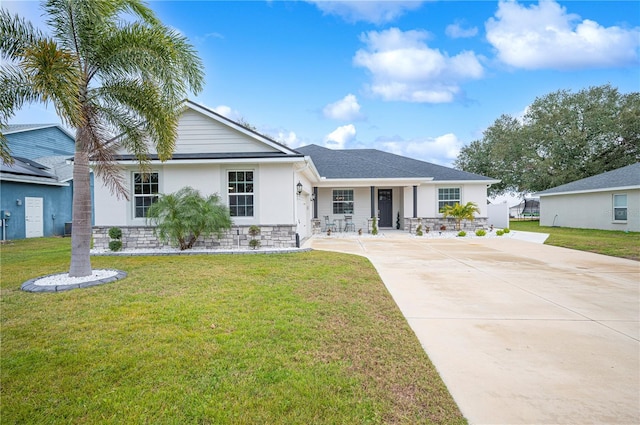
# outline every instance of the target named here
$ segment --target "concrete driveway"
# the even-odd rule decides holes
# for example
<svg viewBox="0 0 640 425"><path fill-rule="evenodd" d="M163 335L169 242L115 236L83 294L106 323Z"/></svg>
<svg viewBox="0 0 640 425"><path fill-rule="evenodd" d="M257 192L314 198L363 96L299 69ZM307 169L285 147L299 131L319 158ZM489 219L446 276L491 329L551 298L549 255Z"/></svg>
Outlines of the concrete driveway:
<svg viewBox="0 0 640 425"><path fill-rule="evenodd" d="M632 261L549 246L510 238L480 239L429 239L413 237L403 233L389 232L379 237L314 237L305 244L315 249L336 251L366 256L371 261L442 377L465 417L473 424L640 424L640 263Z"/></svg>

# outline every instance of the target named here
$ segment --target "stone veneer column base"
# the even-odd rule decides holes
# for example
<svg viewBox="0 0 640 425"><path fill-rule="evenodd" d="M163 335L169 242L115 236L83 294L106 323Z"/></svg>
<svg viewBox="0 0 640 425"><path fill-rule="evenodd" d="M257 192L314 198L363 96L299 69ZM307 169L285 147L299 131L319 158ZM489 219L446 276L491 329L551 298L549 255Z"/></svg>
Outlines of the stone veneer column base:
<svg viewBox="0 0 640 425"><path fill-rule="evenodd" d="M108 232L111 227L119 227L122 231L122 249L158 249L169 246L159 240L154 234L154 227L150 226L93 226L93 249L109 249L110 238ZM213 235L206 238L199 238L193 248L218 249L251 249L248 242L253 238L248 234L249 226L235 226L223 233L220 239ZM266 225L260 226L260 234L256 237L260 242L261 248L296 248L296 225Z"/></svg>
<svg viewBox="0 0 640 425"><path fill-rule="evenodd" d="M410 233L415 233L417 226L421 224L423 232L436 231L440 231L443 226L446 228L442 230L447 230L451 231L456 230L456 224L455 220L451 218L433 217L424 217L420 218L404 217L404 230ZM463 220L461 224L461 230L470 231L474 231L479 228L488 228L488 217L476 217L473 221Z"/></svg>

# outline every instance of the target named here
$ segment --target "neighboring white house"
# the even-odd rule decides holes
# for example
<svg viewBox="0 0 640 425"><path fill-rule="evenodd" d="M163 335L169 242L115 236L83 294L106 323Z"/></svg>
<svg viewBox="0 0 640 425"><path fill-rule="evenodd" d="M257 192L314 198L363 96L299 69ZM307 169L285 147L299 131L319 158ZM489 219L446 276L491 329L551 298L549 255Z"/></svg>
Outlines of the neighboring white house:
<svg viewBox="0 0 640 425"><path fill-rule="evenodd" d="M124 178L130 190L130 200L118 199L98 180L95 185L95 211L94 248L105 248L108 244L108 229L115 226L123 228L123 247L155 247L160 246L145 218L148 207L161 193L173 193L185 186L192 186L204 195L217 194L230 209L234 226L219 242L215 237L201 242L200 246L223 247L247 246L249 225L258 225L261 229L262 247L291 247L321 228L323 216L327 216L343 230L345 214L353 216L353 230L369 228L371 216L379 217L379 228L410 228L419 217L426 224L448 223L438 211L445 204L475 202L480 208L478 223L486 224L487 187L498 180L371 149L335 151L312 145L294 150L190 101L186 101L183 114L179 122L174 154L170 160L161 163L152 151L150 179L141 174L134 156L122 149L115 158L125 171Z"/></svg>
<svg viewBox="0 0 640 425"><path fill-rule="evenodd" d="M609 230L640 231L640 162L621 168L563 185L537 193L540 198L540 226L553 226Z"/></svg>

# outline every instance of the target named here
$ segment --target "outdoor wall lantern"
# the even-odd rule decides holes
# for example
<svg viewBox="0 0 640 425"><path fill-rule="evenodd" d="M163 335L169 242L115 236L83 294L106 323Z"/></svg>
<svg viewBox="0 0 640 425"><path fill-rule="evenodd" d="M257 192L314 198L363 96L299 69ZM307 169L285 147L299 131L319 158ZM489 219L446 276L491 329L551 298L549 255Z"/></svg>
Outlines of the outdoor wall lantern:
<svg viewBox="0 0 640 425"><path fill-rule="evenodd" d="M303 188L303 186L301 182L298 182L296 186L297 190L297 194L300 195L301 195Z"/></svg>

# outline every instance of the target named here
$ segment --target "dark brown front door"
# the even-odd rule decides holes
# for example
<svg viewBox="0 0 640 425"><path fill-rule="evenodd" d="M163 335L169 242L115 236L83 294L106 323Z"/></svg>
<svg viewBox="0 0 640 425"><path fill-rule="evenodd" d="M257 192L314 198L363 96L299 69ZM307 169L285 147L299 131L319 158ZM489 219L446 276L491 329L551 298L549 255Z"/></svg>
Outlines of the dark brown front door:
<svg viewBox="0 0 640 425"><path fill-rule="evenodd" d="M378 189L378 202L379 220L378 227L392 227L393 212L392 205L392 189Z"/></svg>

